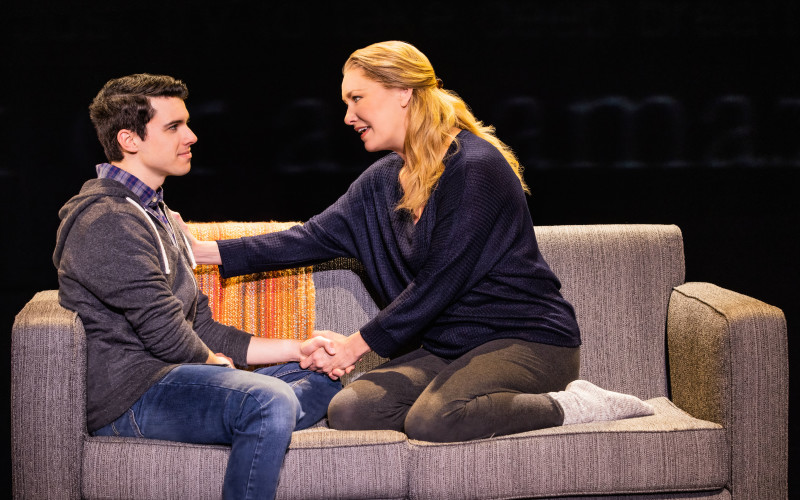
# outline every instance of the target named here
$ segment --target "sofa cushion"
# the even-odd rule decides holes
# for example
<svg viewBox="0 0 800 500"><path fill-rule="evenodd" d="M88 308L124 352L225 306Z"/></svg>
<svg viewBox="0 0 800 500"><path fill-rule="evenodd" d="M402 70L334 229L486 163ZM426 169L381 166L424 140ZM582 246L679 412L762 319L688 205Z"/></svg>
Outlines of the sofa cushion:
<svg viewBox="0 0 800 500"><path fill-rule="evenodd" d="M194 272L201 289L208 297L213 318L222 323L233 326L258 336L274 338L304 340L310 335L314 325L315 303L315 293L311 267L265 272L223 279L219 275L218 267L214 265L198 265ZM244 237L283 230L297 224L296 222L281 223L275 222L221 222L217 223L189 223L189 229L200 240L213 240Z"/></svg>
<svg viewBox="0 0 800 500"><path fill-rule="evenodd" d="M169 498L221 499L223 479L230 451L229 446L214 446L124 437L88 437L83 444L82 482L82 499L130 499L153 500Z"/></svg>
<svg viewBox="0 0 800 500"><path fill-rule="evenodd" d="M394 431L339 431L317 428L295 432L283 465L277 493L277 498L305 500L339 498L358 499L385 498L405 498L407 493L408 446L405 435ZM203 445L145 439L108 437L89 437L84 444L82 487L83 498L160 500L166 498L221 499L223 480L230 447Z"/></svg>
<svg viewBox="0 0 800 500"><path fill-rule="evenodd" d="M409 450L407 437L399 432L386 430L372 431L342 431L320 428L313 428L294 433L283 467L276 497L283 500L380 499L407 499L408 484Z"/></svg>
<svg viewBox="0 0 800 500"><path fill-rule="evenodd" d="M315 330L331 330L348 336L357 331L378 313L379 309L365 285L362 265L354 259L340 258L315 266L313 276L316 295ZM371 350L357 362L353 371L341 378L343 385L347 384L358 378L364 373L387 361Z"/></svg>
<svg viewBox="0 0 800 500"><path fill-rule="evenodd" d="M719 490L725 487L729 476L728 448L724 430L720 425L694 418L676 407L666 398L661 397L648 400L657 410L653 416L615 421L565 426L468 442L450 443L433 443L409 440L413 459L410 464L410 499L454 499L542 497L572 495Z"/></svg>
<svg viewBox="0 0 800 500"><path fill-rule="evenodd" d="M668 395L665 344L665 329L668 304L672 289L684 282L685 269L682 236L678 227L671 225L590 225L586 226L536 226L536 233L541 252L562 283L562 294L574 305L582 337L580 378L588 380L601 387L646 399Z"/></svg>

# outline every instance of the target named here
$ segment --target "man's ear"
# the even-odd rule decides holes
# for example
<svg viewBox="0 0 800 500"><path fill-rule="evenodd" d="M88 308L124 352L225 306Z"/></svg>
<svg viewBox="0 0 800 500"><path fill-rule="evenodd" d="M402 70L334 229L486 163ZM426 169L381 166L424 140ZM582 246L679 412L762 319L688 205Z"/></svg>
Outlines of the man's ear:
<svg viewBox="0 0 800 500"><path fill-rule="evenodd" d="M134 132L130 130L126 129L120 129L117 134L117 140L120 146L123 151L132 154L138 152L139 139L138 135Z"/></svg>

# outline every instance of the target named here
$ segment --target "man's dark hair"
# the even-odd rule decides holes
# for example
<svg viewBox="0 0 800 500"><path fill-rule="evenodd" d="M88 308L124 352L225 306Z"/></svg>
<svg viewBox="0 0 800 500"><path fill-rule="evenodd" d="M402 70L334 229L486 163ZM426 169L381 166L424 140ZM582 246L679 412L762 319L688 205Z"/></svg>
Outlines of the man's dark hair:
<svg viewBox="0 0 800 500"><path fill-rule="evenodd" d="M144 73L131 75L111 80L106 83L89 106L90 117L109 162L121 161L124 156L117 140L119 130L126 129L136 133L142 139L146 139L146 126L156 112L148 99L154 97L177 97L184 100L188 97L187 86L181 81L167 75L153 75Z"/></svg>

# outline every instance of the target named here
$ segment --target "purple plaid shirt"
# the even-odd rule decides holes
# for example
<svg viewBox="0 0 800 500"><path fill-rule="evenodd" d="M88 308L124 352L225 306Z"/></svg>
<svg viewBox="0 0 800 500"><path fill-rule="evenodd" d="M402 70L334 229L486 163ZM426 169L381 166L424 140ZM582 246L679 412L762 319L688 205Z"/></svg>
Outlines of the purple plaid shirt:
<svg viewBox="0 0 800 500"><path fill-rule="evenodd" d="M163 189L160 187L155 191L148 186L135 176L124 170L108 163L101 163L96 166L98 178L106 178L120 182L136 194L142 207L149 213L162 223L175 242L175 237L172 226L167 219L164 207L163 198Z"/></svg>

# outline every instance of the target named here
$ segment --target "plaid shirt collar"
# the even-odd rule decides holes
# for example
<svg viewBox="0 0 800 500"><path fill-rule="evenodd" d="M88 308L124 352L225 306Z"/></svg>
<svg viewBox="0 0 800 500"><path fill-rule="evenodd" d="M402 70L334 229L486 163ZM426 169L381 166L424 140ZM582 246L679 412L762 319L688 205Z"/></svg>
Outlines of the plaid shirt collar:
<svg viewBox="0 0 800 500"><path fill-rule="evenodd" d="M163 188L159 187L156 191L152 189L134 175L120 168L108 163L103 163L96 166L98 178L105 178L117 181L124 185L136 194L142 207L149 213L162 223L172 237L175 242L175 235L165 213L163 202Z"/></svg>
<svg viewBox="0 0 800 500"><path fill-rule="evenodd" d="M156 191L152 189L134 175L120 168L108 163L103 163L96 166L98 178L105 178L114 180L120 182L135 193L138 197L143 207L157 210L159 202L163 202L163 190L160 186Z"/></svg>

